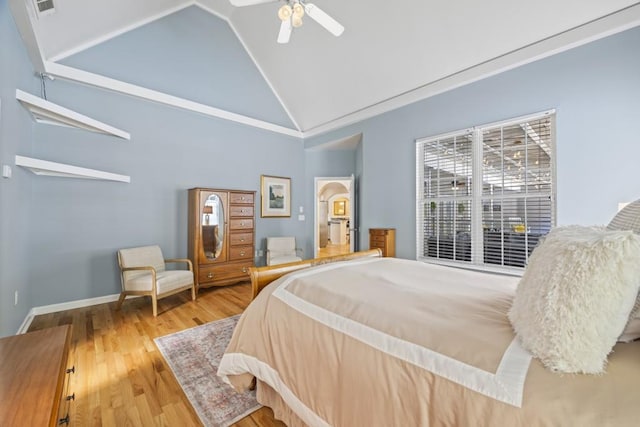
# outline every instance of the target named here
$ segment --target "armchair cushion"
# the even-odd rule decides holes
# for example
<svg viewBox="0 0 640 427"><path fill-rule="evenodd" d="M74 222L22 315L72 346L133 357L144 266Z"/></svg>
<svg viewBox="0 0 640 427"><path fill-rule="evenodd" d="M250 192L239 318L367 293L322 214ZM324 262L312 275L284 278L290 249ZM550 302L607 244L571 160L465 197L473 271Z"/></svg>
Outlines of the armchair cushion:
<svg viewBox="0 0 640 427"><path fill-rule="evenodd" d="M294 237L269 237L267 240L267 265L273 265L299 261L303 259L298 255Z"/></svg>
<svg viewBox="0 0 640 427"><path fill-rule="evenodd" d="M156 274L157 286L157 293L160 294L182 287L191 285L193 282L193 273L188 270L166 270ZM126 290L133 291L152 291L152 273L144 273L126 281Z"/></svg>
<svg viewBox="0 0 640 427"><path fill-rule="evenodd" d="M156 245L151 246L139 247L119 250L119 259L121 267L126 268L132 267L151 266L159 273L165 270L165 264L161 249ZM150 271L140 270L136 270L132 271L123 271L123 278L126 283L127 282L132 279L139 276L150 275Z"/></svg>

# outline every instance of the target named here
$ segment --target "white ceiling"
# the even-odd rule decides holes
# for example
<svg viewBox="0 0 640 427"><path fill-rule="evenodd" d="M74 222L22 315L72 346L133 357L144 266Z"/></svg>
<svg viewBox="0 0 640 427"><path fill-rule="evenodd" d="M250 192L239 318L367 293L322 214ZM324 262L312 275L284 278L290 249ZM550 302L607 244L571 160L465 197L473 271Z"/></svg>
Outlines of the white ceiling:
<svg viewBox="0 0 640 427"><path fill-rule="evenodd" d="M275 43L280 23L276 15L279 4L274 2L235 9L227 0L112 0L105 2L78 0L55 0L56 14L35 18L31 0L9 0L17 24L37 69L130 30L194 4L202 7L202 13L213 13L228 21L299 130L311 134L337 127L447 89L617 31L640 25L640 2L629 0L544 0L528 1L506 0L459 0L455 1L407 0L402 2L373 0L314 0L316 4L346 27L342 36L336 38L308 18L302 27L294 30L289 44L282 45Z"/></svg>

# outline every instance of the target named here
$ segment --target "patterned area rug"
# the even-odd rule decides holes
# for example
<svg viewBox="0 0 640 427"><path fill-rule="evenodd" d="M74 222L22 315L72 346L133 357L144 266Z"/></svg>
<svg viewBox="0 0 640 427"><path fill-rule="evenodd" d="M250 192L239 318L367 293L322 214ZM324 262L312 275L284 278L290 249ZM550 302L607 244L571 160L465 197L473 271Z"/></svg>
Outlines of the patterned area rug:
<svg viewBox="0 0 640 427"><path fill-rule="evenodd" d="M226 427L260 408L255 398L255 391L251 391L241 394L237 393L232 387L222 381L217 375L219 362L229 342L239 317L238 315L209 323L155 339L155 342L177 379L203 424L208 427Z"/></svg>

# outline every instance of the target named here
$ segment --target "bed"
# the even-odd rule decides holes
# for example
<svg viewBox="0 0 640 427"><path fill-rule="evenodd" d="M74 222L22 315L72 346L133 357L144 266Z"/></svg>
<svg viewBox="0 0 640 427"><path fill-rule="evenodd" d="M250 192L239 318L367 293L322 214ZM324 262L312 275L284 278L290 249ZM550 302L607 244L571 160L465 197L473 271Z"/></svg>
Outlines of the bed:
<svg viewBox="0 0 640 427"><path fill-rule="evenodd" d="M272 269L253 269L252 276L255 298L243 314L220 364L218 374L238 390L244 390L256 383L259 402L272 408L276 417L290 426L531 426L637 426L640 422L640 342L617 344L608 358L607 373L602 375L577 375L552 373L520 345L507 316L519 278L391 258L380 258L377 252L350 254L349 259L309 260Z"/></svg>

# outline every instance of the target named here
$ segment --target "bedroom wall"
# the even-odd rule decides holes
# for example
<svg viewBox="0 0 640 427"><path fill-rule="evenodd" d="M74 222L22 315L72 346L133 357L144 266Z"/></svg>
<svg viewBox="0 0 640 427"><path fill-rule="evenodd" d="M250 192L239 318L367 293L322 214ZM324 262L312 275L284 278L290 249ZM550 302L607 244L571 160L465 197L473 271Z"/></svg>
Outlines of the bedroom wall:
<svg viewBox="0 0 640 427"><path fill-rule="evenodd" d="M129 141L81 130L33 123L15 100L15 87L40 95L40 86L31 69L25 73L31 85L20 84L17 77L6 78L3 67L1 100L12 109L11 116L3 114L3 164L6 151L12 165L15 153L58 162L132 176L130 184L112 182L36 176L15 166L11 191L2 189L2 316L11 318L6 327L3 320L2 334L15 333L30 308L115 294L120 291L119 275L115 254L118 248L158 243L167 257L182 257L187 255L187 189L198 186L256 191L256 242L258 250L266 236L293 235L306 246L305 225L296 218L259 218L260 174L291 177L292 183L292 206L304 205L304 149L300 139L263 130L61 80L45 81L48 100L132 133ZM258 72L237 70L247 66L246 53L237 41L233 44L218 34L214 56L218 54L217 65L227 71L221 74L211 70L211 57L206 55L202 64L209 76L233 88L255 87L257 78L266 90L251 90L251 98L243 102L264 110L267 118L284 121L289 120ZM90 65L94 70L118 70L122 78L154 72L152 81L176 82L176 67L147 67L158 58L136 61L122 54L120 40L93 48L100 52L86 52L87 57L69 59L75 66ZM3 66L11 64L12 74L29 67L26 52L13 26L11 16L3 2L2 18L11 26L2 25ZM151 33L155 37L164 31L166 39L154 39L163 48L156 51L166 60L172 49L180 49L185 34L178 36L185 28L165 24L162 29L155 28ZM199 81L182 76L181 85L195 93L213 94L212 104L236 96L204 85ZM20 311L12 315L13 289L20 286L24 291ZM129 43L150 38L143 32L131 36ZM4 119L10 119L15 126L6 128ZM194 67L195 57L189 57L188 67ZM216 26L224 22L209 16ZM16 146L4 147L9 138Z"/></svg>
<svg viewBox="0 0 640 427"><path fill-rule="evenodd" d="M166 257L185 257L187 253L187 189L194 187L228 188L256 191L257 203L256 243L259 247L264 236L294 235L304 244L305 230L296 218L259 218L260 174L292 177L292 207L304 204L304 160L303 145L299 139L203 116L137 99L56 80L46 88L50 99L132 133L131 141L60 127L40 125L34 129L33 157L132 176L130 184L38 176L34 181L32 206L38 219L29 228L30 246L43 255L32 260L30 271L33 305L38 306L119 293L120 285L115 253L118 248L159 243Z"/></svg>
<svg viewBox="0 0 640 427"><path fill-rule="evenodd" d="M309 147L363 131L363 170L361 192L361 244L367 248L366 231L369 227L397 227L397 253L399 257L415 259L415 139L554 108L557 112L557 203L558 224L606 224L615 213L619 202L640 198L640 189L637 184L637 160L640 154L636 124L640 109L640 54L640 28L635 28L436 96L342 129L305 141L305 147Z"/></svg>
<svg viewBox="0 0 640 427"><path fill-rule="evenodd" d="M26 232L30 225L30 210L31 188L33 176L29 173L14 165L15 155L29 151L32 143L32 122L26 115L23 108L15 99L15 88L35 91L38 87L31 64L25 51L22 47L20 38L8 8L7 0L0 0L0 164L12 166L12 179L0 178L0 337L15 334L32 305L28 288L28 274L30 261L33 257ZM14 306L14 291L19 291L18 305Z"/></svg>

